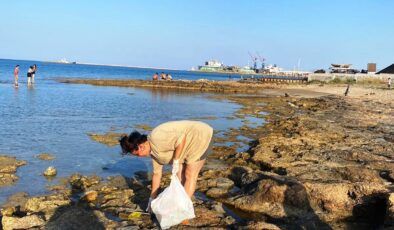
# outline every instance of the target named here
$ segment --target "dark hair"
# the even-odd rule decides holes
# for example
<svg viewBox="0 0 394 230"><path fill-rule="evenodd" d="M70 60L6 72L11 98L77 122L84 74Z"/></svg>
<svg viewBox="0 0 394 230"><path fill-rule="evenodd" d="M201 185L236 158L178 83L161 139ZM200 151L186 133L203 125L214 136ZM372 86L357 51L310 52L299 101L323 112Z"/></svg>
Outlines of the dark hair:
<svg viewBox="0 0 394 230"><path fill-rule="evenodd" d="M124 154L133 152L134 151L138 150L138 145L139 145L147 141L147 135L144 135L138 132L139 131L134 131L128 136L124 136L119 140L122 151Z"/></svg>
<svg viewBox="0 0 394 230"><path fill-rule="evenodd" d="M14 66L17 67L19 67L19 65Z"/></svg>

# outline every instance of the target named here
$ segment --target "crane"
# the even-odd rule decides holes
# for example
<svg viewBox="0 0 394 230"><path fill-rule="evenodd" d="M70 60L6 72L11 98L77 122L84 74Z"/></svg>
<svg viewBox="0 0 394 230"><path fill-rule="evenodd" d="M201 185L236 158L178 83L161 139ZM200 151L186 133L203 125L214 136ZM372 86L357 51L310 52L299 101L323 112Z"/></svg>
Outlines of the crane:
<svg viewBox="0 0 394 230"><path fill-rule="evenodd" d="M261 60L261 68L264 69L265 67L265 58L260 56L260 55L257 51L257 57L258 55L260 62Z"/></svg>
<svg viewBox="0 0 394 230"><path fill-rule="evenodd" d="M252 59L253 65L253 69L256 70L257 70L257 62L258 58L254 56L248 51L248 53L251 59Z"/></svg>

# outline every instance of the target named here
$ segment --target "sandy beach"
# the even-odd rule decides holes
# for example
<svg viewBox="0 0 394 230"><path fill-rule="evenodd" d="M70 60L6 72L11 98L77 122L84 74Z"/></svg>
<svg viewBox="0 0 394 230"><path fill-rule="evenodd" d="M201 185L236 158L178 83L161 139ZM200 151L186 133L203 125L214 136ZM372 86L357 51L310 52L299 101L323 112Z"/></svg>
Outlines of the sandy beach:
<svg viewBox="0 0 394 230"><path fill-rule="evenodd" d="M198 92L212 92L212 97L219 100L228 100L242 106L233 116L241 118L248 116L267 121L262 125L256 125L245 121L240 128L227 130L225 135L216 139L214 150L198 181L198 193L193 200L197 217L187 225L176 226L172 229L208 228L223 229L357 229L392 228L394 221L394 90L387 90L384 85L351 85L348 96L343 96L348 85L318 84L303 85L293 84L271 84L201 81L161 81L157 82L132 80L62 80L62 82L106 86L139 87L157 90L188 90ZM23 228L33 227L51 229L61 226L77 227L90 222L91 229L157 229L158 225L151 216L143 213L149 194L150 172L139 172L134 178L112 177L107 180L93 176L76 174L63 180L61 184L49 188L51 195L30 197L25 194L16 194L2 205L2 227L9 230L11 225ZM218 145L229 141L234 143L241 142L250 146L246 152L238 152L236 144L229 146ZM120 136L112 134L95 139L106 144ZM169 184L169 175L165 175L162 188ZM237 139L241 135L249 139Z"/></svg>

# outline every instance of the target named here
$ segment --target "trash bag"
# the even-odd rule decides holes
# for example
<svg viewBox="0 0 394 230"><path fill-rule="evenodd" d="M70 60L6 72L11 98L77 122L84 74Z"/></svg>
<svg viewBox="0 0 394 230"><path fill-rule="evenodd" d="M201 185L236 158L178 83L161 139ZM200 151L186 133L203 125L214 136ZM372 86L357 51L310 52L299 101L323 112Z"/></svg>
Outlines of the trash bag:
<svg viewBox="0 0 394 230"><path fill-rule="evenodd" d="M187 219L191 219L195 217L193 204L191 200L187 194L178 177L174 173L171 177L171 182L169 186L155 199L151 203L151 208L156 217L159 222L162 229L167 229L182 222L182 221Z"/></svg>

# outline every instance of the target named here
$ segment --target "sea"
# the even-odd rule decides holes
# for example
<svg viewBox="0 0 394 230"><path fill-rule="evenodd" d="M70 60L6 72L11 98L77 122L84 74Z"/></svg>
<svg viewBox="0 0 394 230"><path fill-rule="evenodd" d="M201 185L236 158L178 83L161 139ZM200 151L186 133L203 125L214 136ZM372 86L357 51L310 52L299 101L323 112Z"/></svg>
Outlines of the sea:
<svg viewBox="0 0 394 230"><path fill-rule="evenodd" d="M150 159L122 155L119 146L110 147L92 140L88 134L92 133L103 134L110 131L128 133L134 130L145 131L135 127L142 124L154 127L166 121L187 119L200 120L210 124L220 135L230 128L241 127L243 119L234 117L233 113L239 109L240 105L227 101L213 99L209 93L154 91L147 89L116 87L108 87L60 83L56 80L63 78L111 79L150 79L155 72L163 72L171 74L174 79L196 80L200 79L233 81L241 79L241 75L232 75L175 70L124 67L80 64L64 64L35 61L0 59L0 155L14 156L18 159L27 161L26 165L19 167L16 174L20 178L15 185L0 188L0 204L6 201L9 196L17 192L27 192L30 196L49 194L47 187L59 183L59 178L78 173L85 175L98 175L104 178L117 175L132 177L136 171L151 171ZM28 88L26 75L29 65L37 64L35 84ZM56 167L58 174L54 179L48 179L41 174L50 166ZM13 68L20 64L19 87L14 87ZM37 158L39 153L49 153L57 158L51 161L44 161ZM251 121L256 122L254 117L249 117Z"/></svg>

